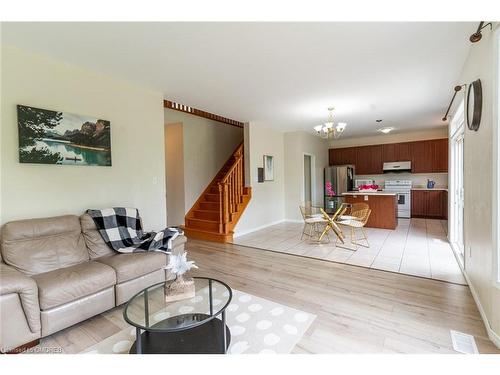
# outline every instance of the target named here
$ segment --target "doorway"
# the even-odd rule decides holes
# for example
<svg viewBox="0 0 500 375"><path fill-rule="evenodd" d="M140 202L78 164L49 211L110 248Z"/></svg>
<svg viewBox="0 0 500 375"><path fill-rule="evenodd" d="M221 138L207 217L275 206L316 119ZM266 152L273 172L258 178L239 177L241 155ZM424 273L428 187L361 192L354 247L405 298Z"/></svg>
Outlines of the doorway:
<svg viewBox="0 0 500 375"><path fill-rule="evenodd" d="M457 254L462 267L464 266L464 137L465 133L464 116L464 103L462 100L450 123L450 153L451 151L450 165L450 242L454 250Z"/></svg>
<svg viewBox="0 0 500 375"><path fill-rule="evenodd" d="M308 154L303 154L303 173L304 179L303 183L304 187L303 191L305 192L303 197L305 205L312 205L313 195L313 163L312 156Z"/></svg>

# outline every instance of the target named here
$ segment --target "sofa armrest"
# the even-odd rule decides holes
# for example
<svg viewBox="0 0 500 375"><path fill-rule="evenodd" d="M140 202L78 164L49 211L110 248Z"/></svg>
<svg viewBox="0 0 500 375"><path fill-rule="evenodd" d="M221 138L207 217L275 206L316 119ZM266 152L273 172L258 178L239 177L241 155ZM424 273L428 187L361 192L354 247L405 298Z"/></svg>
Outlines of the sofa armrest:
<svg viewBox="0 0 500 375"><path fill-rule="evenodd" d="M0 295L5 295L15 293L19 295L29 328L34 333L39 332L41 328L40 319L40 312L38 296L38 288L36 282L31 278L23 274L14 268L3 263L0 263Z"/></svg>

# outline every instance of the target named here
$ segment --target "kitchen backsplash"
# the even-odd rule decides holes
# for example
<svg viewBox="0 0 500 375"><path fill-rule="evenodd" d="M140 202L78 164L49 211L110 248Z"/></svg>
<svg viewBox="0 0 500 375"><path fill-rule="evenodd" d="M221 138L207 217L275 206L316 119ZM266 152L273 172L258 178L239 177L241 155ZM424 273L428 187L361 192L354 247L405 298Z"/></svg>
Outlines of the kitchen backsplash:
<svg viewBox="0 0 500 375"><path fill-rule="evenodd" d="M435 188L444 188L448 186L448 173L435 173L423 174L401 173L387 173L389 174L371 175L355 175L355 179L371 180L375 180L375 184L376 184L384 188L384 182L387 180L412 180L412 187L419 188L426 187L428 179L435 181Z"/></svg>

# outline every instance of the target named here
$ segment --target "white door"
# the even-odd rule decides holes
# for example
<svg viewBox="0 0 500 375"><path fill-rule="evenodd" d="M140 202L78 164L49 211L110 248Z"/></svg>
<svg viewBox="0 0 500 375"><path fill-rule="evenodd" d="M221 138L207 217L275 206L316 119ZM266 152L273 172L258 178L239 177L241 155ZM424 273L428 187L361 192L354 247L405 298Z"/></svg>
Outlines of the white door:
<svg viewBox="0 0 500 375"><path fill-rule="evenodd" d="M449 216L450 224L450 241L455 250L459 254L459 258L463 266L464 258L464 133L465 131L463 109L463 101L455 113L450 124L450 132L451 136L450 141L451 158L450 163L450 209L451 211Z"/></svg>
<svg viewBox="0 0 500 375"><path fill-rule="evenodd" d="M304 158L304 204L307 205L311 205L312 203L312 191L313 187L312 178L312 160L311 155L306 155L305 153Z"/></svg>

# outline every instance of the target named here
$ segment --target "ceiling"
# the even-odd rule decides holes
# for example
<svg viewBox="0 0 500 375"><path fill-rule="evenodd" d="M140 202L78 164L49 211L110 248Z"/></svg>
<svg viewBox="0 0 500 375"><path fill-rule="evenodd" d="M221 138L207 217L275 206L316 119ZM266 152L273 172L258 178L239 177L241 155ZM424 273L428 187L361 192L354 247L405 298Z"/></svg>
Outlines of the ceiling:
<svg viewBox="0 0 500 375"><path fill-rule="evenodd" d="M476 23L346 23L331 23L6 23L2 24L2 38L3 42L138 83L162 92L165 98L241 121L259 121L281 131L310 130L314 126L327 120L327 107L335 106L335 120L349 123L344 137L373 135L380 126L393 126L398 131L423 130L445 126L441 119L447 107L470 48L469 36L477 27ZM375 119L383 119L382 124L376 124Z"/></svg>

